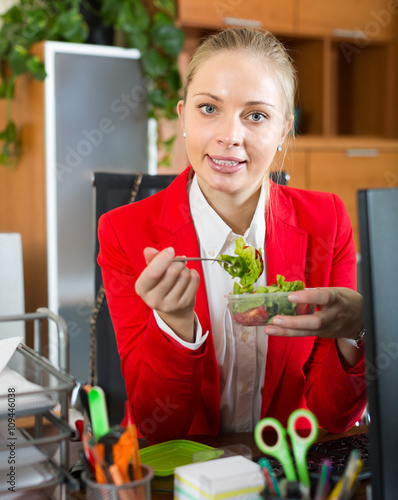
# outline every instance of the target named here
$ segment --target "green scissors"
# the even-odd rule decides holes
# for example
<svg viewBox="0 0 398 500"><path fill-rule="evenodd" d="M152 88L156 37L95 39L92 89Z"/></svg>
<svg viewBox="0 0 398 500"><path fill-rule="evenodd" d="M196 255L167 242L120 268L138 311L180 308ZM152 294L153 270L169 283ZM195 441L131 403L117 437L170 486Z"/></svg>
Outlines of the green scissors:
<svg viewBox="0 0 398 500"><path fill-rule="evenodd" d="M292 412L288 419L287 432L291 439L293 454L297 468L300 482L310 487L311 485L308 472L306 460L308 450L315 441L318 435L318 423L315 415L308 410L304 409L299 409ZM256 443L259 449L264 453L272 456L279 460L282 465L287 481L297 481L297 477L292 457L286 437L286 430L279 421L270 417L260 420L256 425L254 433ZM301 418L305 418L310 423L310 432L308 436L303 437L298 434L296 427L296 421ZM272 428L277 434L277 442L273 445L267 444L264 440L263 434L264 428Z"/></svg>

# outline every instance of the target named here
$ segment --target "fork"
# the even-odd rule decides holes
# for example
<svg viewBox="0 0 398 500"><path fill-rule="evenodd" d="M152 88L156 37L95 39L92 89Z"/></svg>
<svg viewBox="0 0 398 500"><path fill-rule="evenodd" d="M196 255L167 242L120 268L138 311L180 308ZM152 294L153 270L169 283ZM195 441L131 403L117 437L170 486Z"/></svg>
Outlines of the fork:
<svg viewBox="0 0 398 500"><path fill-rule="evenodd" d="M228 265L233 265L232 263L225 261L221 259L213 258L209 258L191 257L177 257L172 260L178 262L193 261L212 261L217 262Z"/></svg>

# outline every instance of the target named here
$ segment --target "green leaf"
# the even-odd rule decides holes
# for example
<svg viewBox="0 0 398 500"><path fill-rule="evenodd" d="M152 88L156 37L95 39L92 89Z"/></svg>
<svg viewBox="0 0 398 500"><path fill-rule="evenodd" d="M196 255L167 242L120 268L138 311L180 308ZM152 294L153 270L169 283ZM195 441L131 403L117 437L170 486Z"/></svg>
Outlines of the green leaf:
<svg viewBox="0 0 398 500"><path fill-rule="evenodd" d="M56 19L52 35L59 34L63 40L75 43L80 43L84 41L87 37L88 33L88 29L86 24L82 16L79 12L73 10L69 10L60 14Z"/></svg>
<svg viewBox="0 0 398 500"><path fill-rule="evenodd" d="M167 102L163 91L159 88L155 88L147 94L147 101L151 104L157 107L165 107Z"/></svg>
<svg viewBox="0 0 398 500"><path fill-rule="evenodd" d="M123 32L128 33L135 33L145 31L148 29L150 23L150 19L148 14L144 6L140 2L136 2L132 3L131 1L127 0L123 2L123 4L118 16L117 21L117 25Z"/></svg>
<svg viewBox="0 0 398 500"><path fill-rule="evenodd" d="M28 70L30 71L34 78L40 81L44 80L46 76L45 67L38 56L31 56L28 60L26 65L27 65Z"/></svg>
<svg viewBox="0 0 398 500"><path fill-rule="evenodd" d="M181 86L181 81L180 74L177 68L171 70L169 74L165 77L165 80L172 91L177 92L180 90Z"/></svg>
<svg viewBox="0 0 398 500"><path fill-rule="evenodd" d="M167 147L172 147L177 136L178 135L174 134L169 139L162 141L162 144L164 144L166 148Z"/></svg>
<svg viewBox="0 0 398 500"><path fill-rule="evenodd" d="M157 22L167 23L172 24L174 24L174 20L172 19L167 15L163 12L159 12L158 10L153 16L153 24Z"/></svg>
<svg viewBox="0 0 398 500"><path fill-rule="evenodd" d="M174 97L176 98L168 98L166 104L165 110L166 114L166 116L169 120L173 120L177 118L178 116L176 109L177 104L180 99L179 97Z"/></svg>
<svg viewBox="0 0 398 500"><path fill-rule="evenodd" d="M119 16L120 15L121 5L119 1L111 0L101 0L101 15L103 22L105 26L110 26L116 24Z"/></svg>
<svg viewBox="0 0 398 500"><path fill-rule="evenodd" d="M26 48L20 45L16 45L12 50L9 56L8 60L13 73L17 76L26 72L27 70L27 66L26 64L29 57L29 53Z"/></svg>
<svg viewBox="0 0 398 500"><path fill-rule="evenodd" d="M154 0L153 2L155 7L169 15L171 18L175 19L177 14L176 11L176 5L174 1L172 0Z"/></svg>
<svg viewBox="0 0 398 500"><path fill-rule="evenodd" d="M20 150L19 144L15 143L13 144L6 142L3 146L0 155L0 164L4 165L10 169L15 169L17 166ZM14 145L13 150L11 149Z"/></svg>
<svg viewBox="0 0 398 500"><path fill-rule="evenodd" d="M25 22L26 26L21 30L21 35L28 43L32 43L37 40L42 40L45 36L45 31L48 24L48 16L47 12L43 9L37 9L35 10L26 12L26 17Z"/></svg>
<svg viewBox="0 0 398 500"><path fill-rule="evenodd" d="M166 73L169 63L167 59L163 56L155 49L151 49L144 53L142 57L142 62L143 70L145 74L151 76L149 77L155 78L162 75Z"/></svg>
<svg viewBox="0 0 398 500"><path fill-rule="evenodd" d="M0 16L3 20L4 24L19 23L23 23L22 7L15 5L8 10L1 16Z"/></svg>
<svg viewBox="0 0 398 500"><path fill-rule="evenodd" d="M165 52L167 54L171 56L177 56L183 48L184 39L184 35L182 31L174 26L171 22L166 23L158 21L160 22L155 22L151 28L151 33L153 41L156 45L162 48Z"/></svg>
<svg viewBox="0 0 398 500"><path fill-rule="evenodd" d="M10 100L14 98L15 78L16 77L11 77L7 79L2 81L0 85L0 98L10 99Z"/></svg>
<svg viewBox="0 0 398 500"><path fill-rule="evenodd" d="M135 16L135 23L139 28L143 30L147 30L149 28L150 24L150 18L146 8L145 7L141 1L142 0L137 0L133 3L132 7L133 11L133 15Z"/></svg>
<svg viewBox="0 0 398 500"><path fill-rule="evenodd" d="M140 52L144 52L148 47L149 43L149 39L147 35L146 34L141 32L142 33L125 33L125 37L126 43L129 48L135 48L139 50Z"/></svg>
<svg viewBox="0 0 398 500"><path fill-rule="evenodd" d="M1 32L0 34L0 57L7 52L8 49L10 44L9 40L4 37L4 39L1 35Z"/></svg>
<svg viewBox="0 0 398 500"><path fill-rule="evenodd" d="M8 143L15 141L16 141L17 135L15 123L13 121L9 121L6 126L4 130L0 132L0 139L5 141Z"/></svg>

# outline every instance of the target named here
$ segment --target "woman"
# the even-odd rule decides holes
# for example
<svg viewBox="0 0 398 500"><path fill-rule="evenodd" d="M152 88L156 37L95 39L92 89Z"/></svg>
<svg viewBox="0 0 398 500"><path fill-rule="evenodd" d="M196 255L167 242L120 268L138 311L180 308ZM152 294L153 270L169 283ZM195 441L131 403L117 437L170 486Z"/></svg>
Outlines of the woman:
<svg viewBox="0 0 398 500"><path fill-rule="evenodd" d="M363 387L364 364L362 348L354 345L362 326L362 298L356 291L356 256L349 217L340 199L334 195L276 186L267 177L275 155L281 155L293 123L295 80L292 64L282 45L269 33L243 28L233 28L209 37L197 50L188 68L183 98L178 105L178 112L191 165L164 191L141 202L119 208L101 217L99 232L101 250L99 257L108 302L115 330L128 397L140 432L153 442L182 437L191 434L216 435L220 432L251 431L258 419L272 415L285 425L290 412L299 407L307 407L315 413L321 426L332 432L340 432L350 427L360 416L366 402ZM311 315L291 317L277 316L267 328L255 327L245 328L234 324L225 312L225 294L232 290L232 278L216 263L195 263L173 262L174 255L216 257L223 253L233 254L236 239L242 235L247 243L261 249L266 257L266 269L257 284L272 283L278 273L290 280L304 280L309 290L293 293L289 299L293 302L318 304L318 311Z"/></svg>

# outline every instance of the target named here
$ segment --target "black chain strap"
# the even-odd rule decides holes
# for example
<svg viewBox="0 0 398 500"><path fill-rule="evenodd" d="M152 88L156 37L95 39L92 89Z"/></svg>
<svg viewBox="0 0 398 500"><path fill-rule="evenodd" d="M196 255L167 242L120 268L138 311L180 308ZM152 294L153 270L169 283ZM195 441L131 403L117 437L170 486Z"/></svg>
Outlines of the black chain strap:
<svg viewBox="0 0 398 500"><path fill-rule="evenodd" d="M94 308L93 308L90 320L90 348L89 371L89 384L93 386L97 385L96 351L96 328L99 312L103 304L105 297L105 291L103 283L101 282L96 298ZM133 184L131 188L130 203L135 202L143 176L142 173L138 173L134 180Z"/></svg>

